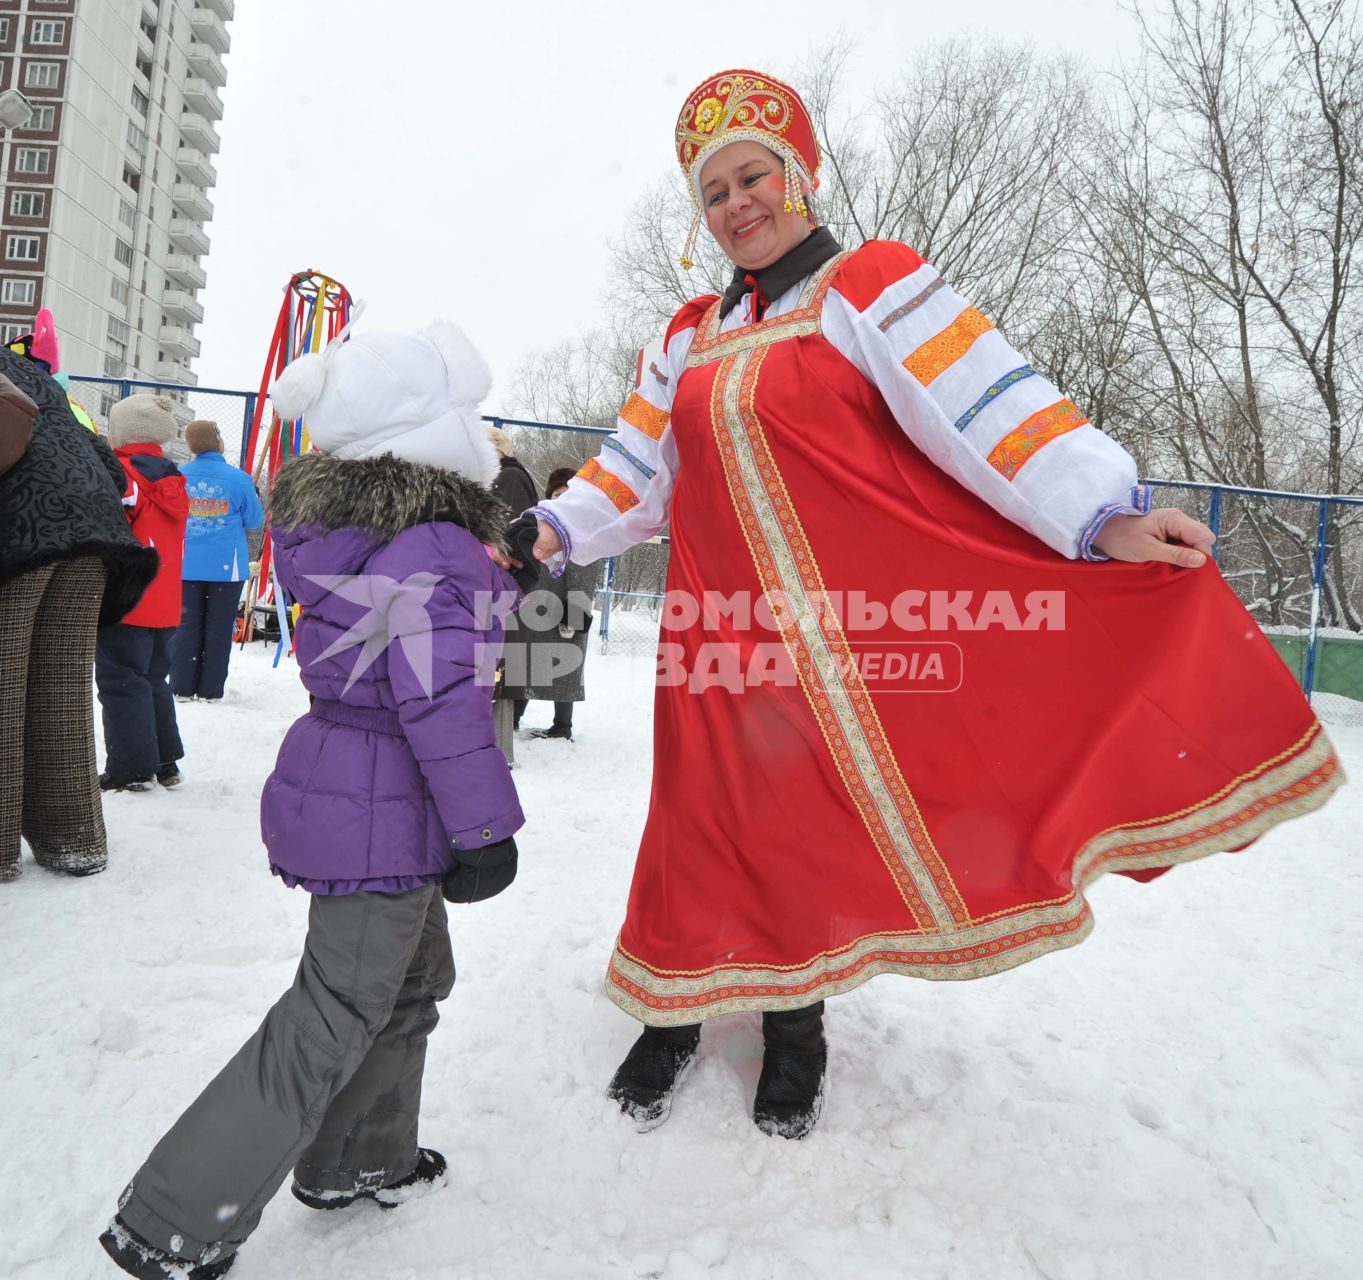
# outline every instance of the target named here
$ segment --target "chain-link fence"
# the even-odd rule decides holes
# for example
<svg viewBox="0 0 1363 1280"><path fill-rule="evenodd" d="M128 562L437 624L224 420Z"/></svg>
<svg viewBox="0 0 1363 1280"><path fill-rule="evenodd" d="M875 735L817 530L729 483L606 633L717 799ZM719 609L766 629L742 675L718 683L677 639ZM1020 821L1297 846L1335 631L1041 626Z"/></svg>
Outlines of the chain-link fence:
<svg viewBox="0 0 1363 1280"><path fill-rule="evenodd" d="M193 420L204 419L216 422L223 437L226 457L241 463L257 397L256 393L193 387L137 380L101 378L72 375L69 395L79 402L102 432L107 434L108 414L113 404L133 394L164 394L170 398L179 429L179 438L166 447L165 452L174 461L186 461L191 456L183 443L184 428Z"/></svg>

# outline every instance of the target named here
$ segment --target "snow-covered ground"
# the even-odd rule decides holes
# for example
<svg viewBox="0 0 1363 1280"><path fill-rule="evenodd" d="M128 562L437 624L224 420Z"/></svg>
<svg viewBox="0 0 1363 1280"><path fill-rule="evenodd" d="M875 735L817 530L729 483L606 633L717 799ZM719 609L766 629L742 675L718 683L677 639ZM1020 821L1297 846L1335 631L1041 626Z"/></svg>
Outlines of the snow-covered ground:
<svg viewBox="0 0 1363 1280"><path fill-rule="evenodd" d="M422 1139L450 1156L450 1188L391 1214L366 1204L333 1216L312 1213L281 1191L232 1273L241 1280L530 1280L608 1277L952 1280L1319 1280L1363 1276L1363 956L1360 786L1349 786L1322 814L1277 831L1246 855L1207 860L1145 887L1116 878L1094 888L1098 930L1085 945L980 983L934 984L883 977L830 1005L830 1097L819 1129L802 1144L762 1137L745 1114L761 1062L756 1018L738 1017L707 1028L700 1060L663 1129L638 1136L601 1096L637 1027L606 1000L602 980L649 794L649 660L592 655L576 743L520 742L516 776L527 814L518 884L500 899L450 911L460 978L430 1052ZM257 650L237 656L225 703L181 707L187 781L178 791L108 798L111 869L87 881L53 877L33 865L0 892L0 1276L8 1280L81 1280L115 1274L95 1242L122 1186L156 1138L243 1040L293 977L308 901L269 876L258 839L256 800L285 727L306 705L294 668ZM1363 729L1335 734L1354 777L1363 779Z"/></svg>

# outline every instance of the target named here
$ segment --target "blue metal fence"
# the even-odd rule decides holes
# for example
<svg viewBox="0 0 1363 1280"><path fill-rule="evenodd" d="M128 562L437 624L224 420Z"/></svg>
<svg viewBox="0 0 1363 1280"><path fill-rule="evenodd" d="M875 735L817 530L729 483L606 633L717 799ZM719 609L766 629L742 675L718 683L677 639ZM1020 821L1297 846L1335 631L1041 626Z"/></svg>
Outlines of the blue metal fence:
<svg viewBox="0 0 1363 1280"><path fill-rule="evenodd" d="M192 387L135 379L119 379L73 375L71 379L71 394L80 401L102 430L106 430L108 411L117 401L136 393L165 394L172 399L182 432L188 422L200 418L216 421L222 433L228 456L236 456L243 465L250 422L254 415L257 393L217 388Z"/></svg>
<svg viewBox="0 0 1363 1280"><path fill-rule="evenodd" d="M1309 697L1323 694L1346 701L1342 717L1363 723L1363 497L1293 493L1178 480L1150 480L1158 505L1178 506L1206 522L1218 536L1215 554L1225 576L1296 674ZM165 392L183 406L184 420L202 416L217 421L231 451L245 463L245 447L256 402L256 393L207 388L173 386L140 380L72 377L76 397L99 391L100 403L85 407L102 427L112 402L136 391ZM668 540L664 537L605 562L598 630L603 651L611 649L616 611L656 619L665 581ZM532 453L531 470L545 472L559 465L574 465L595 453L594 438L610 434L609 429L488 415L488 424L511 432L522 462ZM648 625L626 628L639 652L651 647Z"/></svg>

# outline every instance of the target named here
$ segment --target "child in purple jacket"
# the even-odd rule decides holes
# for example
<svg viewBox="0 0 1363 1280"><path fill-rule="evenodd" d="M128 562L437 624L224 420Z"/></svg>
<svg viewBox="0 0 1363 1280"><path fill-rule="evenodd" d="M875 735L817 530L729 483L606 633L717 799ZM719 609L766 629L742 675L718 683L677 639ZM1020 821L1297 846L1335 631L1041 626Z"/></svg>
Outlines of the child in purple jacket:
<svg viewBox="0 0 1363 1280"><path fill-rule="evenodd" d="M515 832L524 822L506 762L495 744L488 677L516 589L485 548L501 546L506 511L488 489L499 463L476 407L491 385L487 367L456 327L439 323L421 335L367 334L292 363L271 391L274 407L286 421L304 415L317 452L285 465L275 483L270 516L280 583L302 607L295 649L312 708L289 729L261 800L262 834L275 875L312 893L307 939L296 980L252 1037L161 1140L125 1191L101 1244L122 1269L135 1277L209 1279L224 1275L291 1166L293 1195L315 1209L337 1209L366 1198L388 1208L444 1184L445 1159L416 1143L426 1041L455 979L443 899L469 903L498 893L516 874Z"/></svg>

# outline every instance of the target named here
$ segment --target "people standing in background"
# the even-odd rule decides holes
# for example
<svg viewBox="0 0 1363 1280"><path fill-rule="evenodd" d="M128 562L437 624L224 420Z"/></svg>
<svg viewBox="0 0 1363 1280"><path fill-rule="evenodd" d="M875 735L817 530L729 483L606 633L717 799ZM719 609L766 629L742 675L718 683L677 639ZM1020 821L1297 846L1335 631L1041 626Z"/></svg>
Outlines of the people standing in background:
<svg viewBox="0 0 1363 1280"><path fill-rule="evenodd" d="M106 869L107 842L97 781L91 683L97 627L118 622L136 604L156 572L156 557L131 534L119 500L127 484L123 469L106 443L77 424L57 383L39 362L0 348L0 372L38 406L28 448L0 477L0 781L0 882L21 874L21 834L42 868L81 877Z"/></svg>
<svg viewBox="0 0 1363 1280"><path fill-rule="evenodd" d="M216 423L198 419L187 426L184 439L194 458L182 468L188 501L188 517L185 534L180 623L171 644L170 687L177 700L219 701L222 697L230 658L232 632L244 582L251 574L246 532L264 527L264 515L252 481L244 471L225 460L223 439Z"/></svg>
<svg viewBox="0 0 1363 1280"><path fill-rule="evenodd" d="M175 465L163 456L162 445L177 435L169 397L138 394L115 404L109 413L109 440L126 474L128 487L123 502L134 537L159 555L158 573L138 605L118 624L104 628L99 635L96 660L96 683L103 714L107 766L99 778L101 790L144 791L156 781L169 788L181 781L177 762L184 754L167 677L170 666L170 642L181 616L181 571L187 512L185 481Z"/></svg>
<svg viewBox="0 0 1363 1280"><path fill-rule="evenodd" d="M530 700L550 701L555 705L551 727L531 731L530 738L572 740L574 703L585 700L584 668L595 590L601 573L598 562L586 566L570 563L558 579L537 563L539 578L531 598L518 614L517 622L526 653L525 682L515 704L515 724L518 728ZM544 496L551 500L566 492L576 467L555 468L548 480ZM550 605L544 596L553 595L558 605ZM508 645L514 640L509 632ZM567 650L571 644L577 652Z"/></svg>
<svg viewBox="0 0 1363 1280"><path fill-rule="evenodd" d="M538 501L537 486L531 474L513 453L510 438L502 428L490 427L488 433L499 458L499 471L491 486L492 490L510 509L510 514L513 520Z"/></svg>

